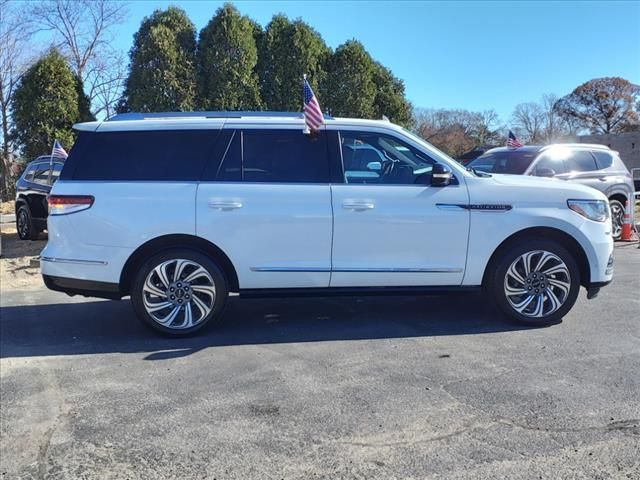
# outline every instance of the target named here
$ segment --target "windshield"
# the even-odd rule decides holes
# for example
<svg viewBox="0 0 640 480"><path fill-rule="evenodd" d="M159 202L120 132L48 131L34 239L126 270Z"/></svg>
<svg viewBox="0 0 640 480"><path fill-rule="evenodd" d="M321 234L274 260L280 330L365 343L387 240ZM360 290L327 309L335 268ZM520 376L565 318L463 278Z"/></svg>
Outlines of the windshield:
<svg viewBox="0 0 640 480"><path fill-rule="evenodd" d="M503 151L489 152L477 158L466 166L482 172L501 174L523 174L535 158L537 154L537 151L525 150L512 150L510 151Z"/></svg>

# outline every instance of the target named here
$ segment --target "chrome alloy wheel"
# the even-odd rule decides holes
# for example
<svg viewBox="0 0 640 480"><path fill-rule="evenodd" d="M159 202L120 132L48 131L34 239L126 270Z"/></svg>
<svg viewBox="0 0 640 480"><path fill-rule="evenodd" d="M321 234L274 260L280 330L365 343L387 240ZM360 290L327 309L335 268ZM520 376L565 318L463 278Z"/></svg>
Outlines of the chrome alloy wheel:
<svg viewBox="0 0 640 480"><path fill-rule="evenodd" d="M569 295L571 287L571 279L568 267L558 256L550 252L542 250L534 250L521 255L515 259L507 271L504 282L504 292L511 307L520 314L527 317L538 318L547 316L558 310L565 302Z"/></svg>
<svg viewBox="0 0 640 480"><path fill-rule="evenodd" d="M611 214L612 220L612 235L614 239L620 238L622 230L622 226L624 222L624 214L625 214L623 205L619 201L614 201L610 203Z"/></svg>
<svg viewBox="0 0 640 480"><path fill-rule="evenodd" d="M185 329L196 325L205 319L213 309L216 297L215 284L211 275L205 268L192 260L180 259L171 259L156 266L146 277L143 288L143 302L145 310L154 321L165 327L173 329Z"/></svg>

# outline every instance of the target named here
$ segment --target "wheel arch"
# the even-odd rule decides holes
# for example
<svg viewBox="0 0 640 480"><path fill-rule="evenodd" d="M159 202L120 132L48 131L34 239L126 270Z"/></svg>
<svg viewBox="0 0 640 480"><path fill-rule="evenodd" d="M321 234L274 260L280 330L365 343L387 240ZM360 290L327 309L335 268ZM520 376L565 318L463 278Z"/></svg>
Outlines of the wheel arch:
<svg viewBox="0 0 640 480"><path fill-rule="evenodd" d="M493 271L494 265L502 251L523 240L538 239L543 239L556 241L573 254L580 271L581 285L585 286L590 284L590 279L591 273L588 258L583 248L575 238L563 231L559 229L551 227L531 227L514 233L505 239L493 252L485 268L483 276L483 284L485 286L489 272Z"/></svg>
<svg viewBox="0 0 640 480"><path fill-rule="evenodd" d="M158 237L148 241L140 246L129 256L122 270L120 278L120 290L124 296L130 293L131 285L138 270L147 259L151 256L166 250L176 248L188 248L199 252L209 257L218 263L224 274L227 280L230 292L237 292L239 289L239 285L237 273L231 261L224 251L214 244L200 237L186 234L172 234Z"/></svg>

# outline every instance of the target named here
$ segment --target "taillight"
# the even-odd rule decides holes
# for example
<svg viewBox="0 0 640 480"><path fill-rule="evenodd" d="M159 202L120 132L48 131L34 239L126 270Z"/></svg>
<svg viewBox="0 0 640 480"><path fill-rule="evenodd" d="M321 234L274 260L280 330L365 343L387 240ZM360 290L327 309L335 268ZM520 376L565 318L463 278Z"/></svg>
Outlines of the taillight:
<svg viewBox="0 0 640 480"><path fill-rule="evenodd" d="M73 213L88 209L91 207L94 201L94 197L86 195L51 195L48 197L49 215L60 215Z"/></svg>

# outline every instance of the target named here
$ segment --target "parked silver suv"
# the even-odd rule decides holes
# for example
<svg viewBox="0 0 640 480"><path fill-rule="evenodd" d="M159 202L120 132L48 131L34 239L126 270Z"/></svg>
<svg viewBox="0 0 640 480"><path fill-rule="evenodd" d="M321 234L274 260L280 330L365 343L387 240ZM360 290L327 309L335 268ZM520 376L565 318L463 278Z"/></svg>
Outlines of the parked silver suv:
<svg viewBox="0 0 640 480"><path fill-rule="evenodd" d="M515 149L504 147L491 149L467 165L470 168L491 173L506 174L528 175L553 178L575 182L595 188L606 195L610 203L613 225L612 234L615 240L621 236L625 201L634 202L634 186L632 176L620 158L618 153L603 145L593 144L555 144L546 146L526 146Z"/></svg>

